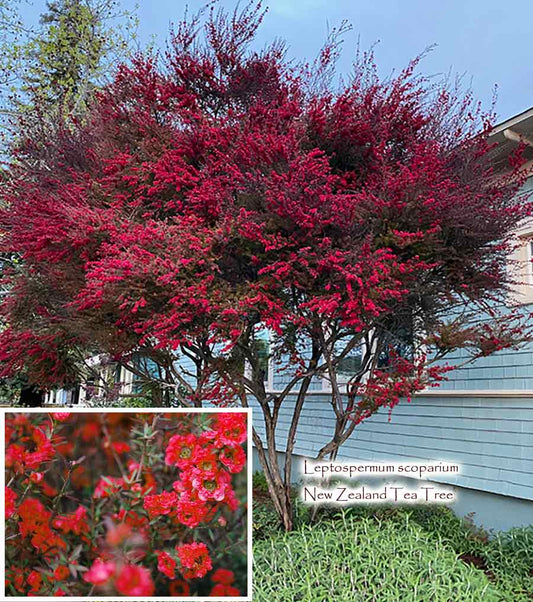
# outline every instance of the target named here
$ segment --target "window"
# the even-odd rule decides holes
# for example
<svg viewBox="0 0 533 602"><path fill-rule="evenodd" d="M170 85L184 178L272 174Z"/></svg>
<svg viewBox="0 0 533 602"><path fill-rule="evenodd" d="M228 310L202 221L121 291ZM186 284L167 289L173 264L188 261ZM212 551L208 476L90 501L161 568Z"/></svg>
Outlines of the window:
<svg viewBox="0 0 533 602"><path fill-rule="evenodd" d="M522 223L515 233L517 245L510 258L509 265L509 274L511 278L515 283L514 287L509 299L511 304L533 304L533 219L529 218ZM527 199L533 192L533 177L530 177L526 182L520 194L524 194Z"/></svg>
<svg viewBox="0 0 533 602"><path fill-rule="evenodd" d="M530 239L527 244L527 262L526 269L528 278L527 279L527 283L531 286L533 286L533 240Z"/></svg>
<svg viewBox="0 0 533 602"><path fill-rule="evenodd" d="M385 369L391 365L391 359L393 355L404 358L408 360L413 360L415 353L415 347L413 329L411 325L402 325L387 333L383 336L382 343L377 364L378 368Z"/></svg>
<svg viewBox="0 0 533 602"><path fill-rule="evenodd" d="M530 223L523 226L517 234L518 240L518 245L510 259L509 266L510 276L515 283L510 299L512 304L529 304L533 303L533 225Z"/></svg>
<svg viewBox="0 0 533 602"><path fill-rule="evenodd" d="M364 346L361 343L348 352L348 354L339 360L337 366L337 378L339 383L346 383L355 375L360 371L362 366Z"/></svg>
<svg viewBox="0 0 533 602"><path fill-rule="evenodd" d="M271 334L267 329L260 325L258 325L254 334L254 339L252 345L255 352L258 358L258 366L263 375L263 380L267 391L273 391L273 375L271 351ZM251 376L251 368L247 361L245 367L245 374L249 379Z"/></svg>
<svg viewBox="0 0 533 602"><path fill-rule="evenodd" d="M366 348L364 342L360 342L354 346L344 355L345 348L353 339L352 335L341 338L335 342L333 360L337 362L335 371L337 383L340 386L347 384L350 380L360 372L363 364L363 359ZM327 371L322 375L322 390L327 391L331 391L331 383Z"/></svg>
<svg viewBox="0 0 533 602"><path fill-rule="evenodd" d="M270 376L270 346L268 338L256 338L253 343L255 352L257 354L259 361L259 367L263 375L263 380L268 383Z"/></svg>

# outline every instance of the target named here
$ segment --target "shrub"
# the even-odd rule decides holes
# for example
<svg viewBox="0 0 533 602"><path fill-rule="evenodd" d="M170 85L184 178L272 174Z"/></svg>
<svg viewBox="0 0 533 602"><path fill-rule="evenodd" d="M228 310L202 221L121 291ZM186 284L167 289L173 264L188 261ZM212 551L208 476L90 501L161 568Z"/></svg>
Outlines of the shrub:
<svg viewBox="0 0 533 602"><path fill-rule="evenodd" d="M271 505L257 503L253 503L253 540L257 541L269 538L273 536L280 531L280 522L279 517Z"/></svg>
<svg viewBox="0 0 533 602"><path fill-rule="evenodd" d="M255 471L253 474L253 487L254 491L258 491L267 494L268 492L268 486L266 478L264 472L260 471Z"/></svg>
<svg viewBox="0 0 533 602"><path fill-rule="evenodd" d="M505 600L516 602L524 602L533 599L533 526L513 529L507 532L496 532L491 538L488 532L474 525L470 517L464 519L457 516L448 507L435 505L383 506L353 506L340 513L336 513L334 520L342 520L343 514L355 520L373 520L378 526L385 522L402 523L407 520L419 527L431 538L452 549L461 560L484 572L492 581Z"/></svg>
<svg viewBox="0 0 533 602"><path fill-rule="evenodd" d="M338 602L396 602L403 599L411 602L488 601L506 600L483 573L463 563L449 547L429 536L405 514L403 521L387 521L380 523L368 518L341 517L334 530L326 523L313 526L303 526L291 533L279 534L269 540L256 542L254 555L255 563L254 602L290 602L301 600L308 602L322 602L329 599Z"/></svg>

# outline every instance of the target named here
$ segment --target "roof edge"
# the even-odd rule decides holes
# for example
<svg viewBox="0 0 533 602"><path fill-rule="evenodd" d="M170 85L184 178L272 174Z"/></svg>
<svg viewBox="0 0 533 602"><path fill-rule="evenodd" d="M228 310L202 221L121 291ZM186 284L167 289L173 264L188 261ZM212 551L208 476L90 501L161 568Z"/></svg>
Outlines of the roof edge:
<svg viewBox="0 0 533 602"><path fill-rule="evenodd" d="M522 112L517 115L506 120L496 125L492 130L491 135L494 135L507 129L511 128L516 125L528 119L533 117L533 107L532 107Z"/></svg>

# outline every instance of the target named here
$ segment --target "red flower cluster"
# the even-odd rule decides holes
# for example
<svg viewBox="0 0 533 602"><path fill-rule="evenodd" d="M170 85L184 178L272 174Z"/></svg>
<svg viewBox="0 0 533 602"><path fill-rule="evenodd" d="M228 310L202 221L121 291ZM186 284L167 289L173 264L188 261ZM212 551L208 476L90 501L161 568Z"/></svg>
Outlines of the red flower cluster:
<svg viewBox="0 0 533 602"><path fill-rule="evenodd" d="M63 516L59 516L53 520L52 524L56 529L60 530L64 533L72 533L79 535L89 532L89 526L86 519L87 517L87 509L83 506L80 505L75 513Z"/></svg>
<svg viewBox="0 0 533 602"><path fill-rule="evenodd" d="M238 541L228 526L236 521L242 525L243 517L232 517L240 502L234 489L236 481L243 492L243 482L236 476L245 467L246 455L242 446L246 438L246 415L227 412L200 419L199 415L153 414L71 414L63 419L47 414L7 415L5 511L6 515L6 586L12 594L36 596L85 596L92 587L103 595L150 596L156 593L179 596L206 590L206 586L192 581L206 578L214 566L210 551L216 551L217 564L231 557L224 549L228 538ZM219 567L212 579L216 595L233 595L236 590L227 576L231 572ZM200 525L209 526L211 537L203 542L203 531L193 531ZM216 532L225 534L217 541Z"/></svg>
<svg viewBox="0 0 533 602"><path fill-rule="evenodd" d="M160 494L145 496L144 503L144 508L148 511L150 518L153 518L160 515L167 515L175 511L178 500L178 496L173 492L163 492Z"/></svg>
<svg viewBox="0 0 533 602"><path fill-rule="evenodd" d="M235 576L232 571L225 569L217 569L211 577L211 581L215 584L210 593L211 596L241 596L240 590L232 585L235 580Z"/></svg>
<svg viewBox="0 0 533 602"><path fill-rule="evenodd" d="M49 461L54 457L55 453L54 447L51 441L40 428L30 426L31 436L23 439L25 443L31 442L34 451L30 451L23 445L13 444L8 447L6 451L6 467L12 467L18 472L23 472L25 468L30 469L38 469L44 463Z"/></svg>
<svg viewBox="0 0 533 602"><path fill-rule="evenodd" d="M174 579L175 575L176 561L167 553L163 551L155 551L158 558L158 564L157 566L158 570L168 577L170 579Z"/></svg>
<svg viewBox="0 0 533 602"><path fill-rule="evenodd" d="M113 562L106 562L101 559L96 559L89 571L84 574L83 579L89 583L99 586L113 585L117 592L123 595L130 596L150 596L154 594L155 587L148 569L134 564L126 564L118 566Z"/></svg>
<svg viewBox="0 0 533 602"><path fill-rule="evenodd" d="M45 553L66 547L64 540L57 534L53 532L50 526L52 515L39 500L31 498L26 498L17 509L17 513L20 518L19 527L21 537L30 537L32 545L41 553Z"/></svg>
<svg viewBox="0 0 533 602"><path fill-rule="evenodd" d="M170 438L165 455L165 464L181 468L180 477L173 484L174 492L166 492L147 496L144 501L144 507L149 513L151 518L162 515L168 515L180 523L192 528L211 519L221 503L225 504L234 511L238 505L231 483L231 475L241 472L246 462L246 456L241 445L246 439L247 433L245 416L241 413L222 413L217 416L213 430L204 431L199 437L191 433L184 435L178 434Z"/></svg>
<svg viewBox="0 0 533 602"><path fill-rule="evenodd" d="M5 496L4 500L5 504L5 518L8 519L14 514L16 509L15 504L17 498L17 494L13 490L6 486L5 489Z"/></svg>
<svg viewBox="0 0 533 602"><path fill-rule="evenodd" d="M212 569L212 564L207 547L204 543L198 543L194 542L190 544L184 544L177 547L178 556L181 562L183 576L186 578L199 578L205 576L208 571Z"/></svg>

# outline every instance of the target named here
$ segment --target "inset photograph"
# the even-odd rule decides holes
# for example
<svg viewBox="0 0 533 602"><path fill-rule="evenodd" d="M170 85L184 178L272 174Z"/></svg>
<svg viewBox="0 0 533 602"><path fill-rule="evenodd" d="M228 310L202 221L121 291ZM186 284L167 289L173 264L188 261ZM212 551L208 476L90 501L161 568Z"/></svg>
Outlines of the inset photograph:
<svg viewBox="0 0 533 602"><path fill-rule="evenodd" d="M101 412L10 412L5 415L5 592L7 597L140 597L153 596L178 598L201 597L249 599L248 562L248 478L248 413L239 411Z"/></svg>

